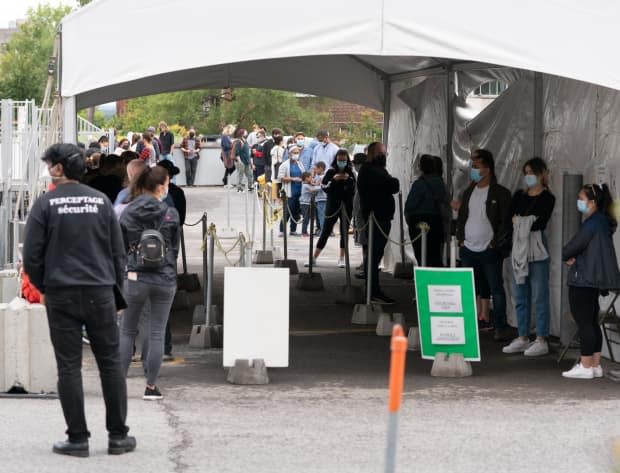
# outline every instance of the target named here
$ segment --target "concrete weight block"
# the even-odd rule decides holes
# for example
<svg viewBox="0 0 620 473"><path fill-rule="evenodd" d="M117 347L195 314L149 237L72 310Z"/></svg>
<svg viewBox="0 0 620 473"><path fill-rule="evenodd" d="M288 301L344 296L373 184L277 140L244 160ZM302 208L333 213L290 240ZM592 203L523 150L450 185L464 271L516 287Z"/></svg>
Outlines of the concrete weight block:
<svg viewBox="0 0 620 473"><path fill-rule="evenodd" d="M286 259L282 259L280 260L276 260L274 263L274 267L277 268L288 268L289 270L289 275L295 275L299 274L299 270L298 268L297 261L296 260Z"/></svg>
<svg viewBox="0 0 620 473"><path fill-rule="evenodd" d="M355 304L353 312L352 321L351 323L355 325L373 325L377 324L379 316L381 310L378 305L370 304Z"/></svg>
<svg viewBox="0 0 620 473"><path fill-rule="evenodd" d="M359 304L363 303L364 299L364 288L361 286L349 285L351 286L341 286L337 288L337 294L335 300L336 303L341 304Z"/></svg>
<svg viewBox="0 0 620 473"><path fill-rule="evenodd" d="M193 325L200 325L205 324L206 320L205 315L205 305L196 305L194 309L192 320L193 320ZM211 324L221 325L223 322L223 317L222 313L216 305L211 305L210 320Z"/></svg>
<svg viewBox="0 0 620 473"><path fill-rule="evenodd" d="M256 250L254 256L254 261L253 259L254 264L272 264L274 263L274 259L273 252L270 250Z"/></svg>
<svg viewBox="0 0 620 473"><path fill-rule="evenodd" d="M199 325L193 325L189 343L190 347L203 349L208 348L222 348L223 344L223 325L212 325L208 326L204 324Z"/></svg>
<svg viewBox="0 0 620 473"><path fill-rule="evenodd" d="M232 384L245 385L264 385L269 383L269 379L267 369L263 359L255 359L251 365L250 360L244 359L236 359L234 365L229 370L227 378L227 381Z"/></svg>
<svg viewBox="0 0 620 473"><path fill-rule="evenodd" d="M9 303L15 298L19 296L19 283L18 274L16 270L4 270L0 272L0 303Z"/></svg>
<svg viewBox="0 0 620 473"><path fill-rule="evenodd" d="M391 314L381 313L378 317L377 325L376 330L376 336L391 336L392 332L392 329L394 325Z"/></svg>
<svg viewBox="0 0 620 473"><path fill-rule="evenodd" d="M300 273L297 283L297 289L301 290L310 291L324 291L324 285L322 277L320 273L311 273Z"/></svg>
<svg viewBox="0 0 620 473"><path fill-rule="evenodd" d="M420 350L420 340L419 327L410 327L408 334L408 351L416 351Z"/></svg>
<svg viewBox="0 0 620 473"><path fill-rule="evenodd" d="M438 377L466 377L472 375L472 371L471 364L465 360L462 354L448 354L441 352L436 353L431 372L431 376Z"/></svg>
<svg viewBox="0 0 620 473"><path fill-rule="evenodd" d="M29 333L29 348L30 352L29 383L25 388L29 393L35 394L57 392L57 371L54 352L50 336L49 327L45 306L38 304L31 304L26 307L26 311L28 319Z"/></svg>
<svg viewBox="0 0 620 473"><path fill-rule="evenodd" d="M28 316L26 312L27 302L20 298L16 298L8 304L7 312L5 312L4 335L4 391L8 391L13 387L26 388L30 377L29 368L30 361Z"/></svg>

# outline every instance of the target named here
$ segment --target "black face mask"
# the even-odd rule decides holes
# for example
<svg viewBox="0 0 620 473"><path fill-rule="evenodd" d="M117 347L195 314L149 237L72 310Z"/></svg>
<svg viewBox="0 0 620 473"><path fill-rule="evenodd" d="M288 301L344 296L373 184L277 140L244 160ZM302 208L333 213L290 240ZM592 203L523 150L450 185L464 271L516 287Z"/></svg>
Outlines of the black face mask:
<svg viewBox="0 0 620 473"><path fill-rule="evenodd" d="M191 134L190 132L189 137L193 139L195 135L192 133Z"/></svg>
<svg viewBox="0 0 620 473"><path fill-rule="evenodd" d="M380 155L376 155L374 161L378 165L384 167L386 166L386 160L387 158L385 154L378 154Z"/></svg>

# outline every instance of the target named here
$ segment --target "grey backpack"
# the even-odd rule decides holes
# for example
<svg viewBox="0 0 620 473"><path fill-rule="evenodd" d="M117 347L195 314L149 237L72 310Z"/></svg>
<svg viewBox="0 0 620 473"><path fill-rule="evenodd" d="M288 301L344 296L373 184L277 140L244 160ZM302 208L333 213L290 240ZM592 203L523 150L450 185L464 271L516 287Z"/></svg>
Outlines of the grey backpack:
<svg viewBox="0 0 620 473"><path fill-rule="evenodd" d="M135 248L135 258L137 269L155 269L163 267L166 262L167 245L163 236L160 230L168 213L167 210L158 228L156 229L146 229L142 231L140 238Z"/></svg>

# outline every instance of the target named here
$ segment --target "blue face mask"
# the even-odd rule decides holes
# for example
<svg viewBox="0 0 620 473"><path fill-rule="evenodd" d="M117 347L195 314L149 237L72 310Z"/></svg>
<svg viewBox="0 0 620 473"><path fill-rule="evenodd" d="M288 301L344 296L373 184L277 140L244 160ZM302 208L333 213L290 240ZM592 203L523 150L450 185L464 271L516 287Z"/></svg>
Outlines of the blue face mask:
<svg viewBox="0 0 620 473"><path fill-rule="evenodd" d="M587 202L580 199L578 199L577 203L577 207L580 213L584 214L588 212Z"/></svg>
<svg viewBox="0 0 620 473"><path fill-rule="evenodd" d="M524 176L524 180L527 187L531 188L537 185L538 183L538 179L536 175L535 175L528 174Z"/></svg>
<svg viewBox="0 0 620 473"><path fill-rule="evenodd" d="M474 168L471 168L470 171L470 179L475 182L477 183L481 181L482 177L479 170Z"/></svg>
<svg viewBox="0 0 620 473"><path fill-rule="evenodd" d="M297 140L296 142L297 146L302 147L305 145L305 140Z"/></svg>
<svg viewBox="0 0 620 473"><path fill-rule="evenodd" d="M339 161L338 159L337 163L337 167L341 170L343 170L345 169L347 165L347 161Z"/></svg>

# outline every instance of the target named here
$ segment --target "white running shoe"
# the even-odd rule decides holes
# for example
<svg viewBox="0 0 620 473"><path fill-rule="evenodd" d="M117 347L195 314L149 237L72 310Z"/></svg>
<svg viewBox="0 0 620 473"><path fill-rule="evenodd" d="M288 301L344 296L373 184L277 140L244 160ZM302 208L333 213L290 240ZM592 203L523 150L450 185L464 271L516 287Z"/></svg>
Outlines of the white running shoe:
<svg viewBox="0 0 620 473"><path fill-rule="evenodd" d="M571 370L563 372L562 376L566 378L577 379L594 379L594 372L593 368L588 368L584 367L581 363L577 363Z"/></svg>
<svg viewBox="0 0 620 473"><path fill-rule="evenodd" d="M602 366L598 365L600 366L593 367L593 372L594 378L603 378L604 376L604 372Z"/></svg>
<svg viewBox="0 0 620 473"><path fill-rule="evenodd" d="M339 268L345 268L345 259L343 258L339 258L337 264Z"/></svg>
<svg viewBox="0 0 620 473"><path fill-rule="evenodd" d="M524 351L524 355L530 357L534 357L547 355L549 352L548 342L544 341L536 340Z"/></svg>
<svg viewBox="0 0 620 473"><path fill-rule="evenodd" d="M529 340L524 340L517 336L510 344L502 348L503 353L508 354L521 353L525 351L528 347L530 343Z"/></svg>

